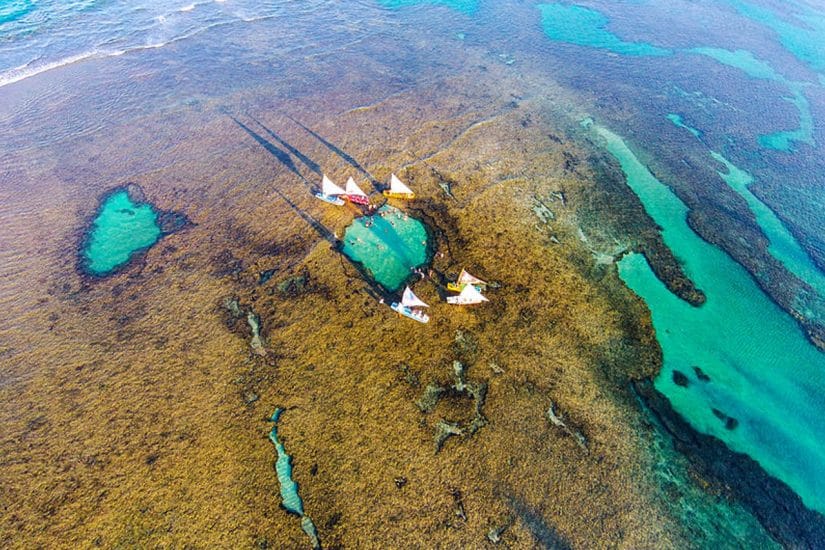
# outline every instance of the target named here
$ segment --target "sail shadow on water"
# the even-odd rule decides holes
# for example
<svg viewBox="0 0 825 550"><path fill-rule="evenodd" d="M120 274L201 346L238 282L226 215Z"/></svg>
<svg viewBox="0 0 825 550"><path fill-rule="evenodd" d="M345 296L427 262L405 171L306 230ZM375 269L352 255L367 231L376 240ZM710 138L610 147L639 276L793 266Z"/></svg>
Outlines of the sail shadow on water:
<svg viewBox="0 0 825 550"><path fill-rule="evenodd" d="M252 119L256 124L260 127L273 139L280 145L299 160L310 170L320 177L322 175L322 171L320 165L314 161L304 153L279 136L279 135L265 125L258 119L251 115L247 114L248 118Z"/></svg>
<svg viewBox="0 0 825 550"><path fill-rule="evenodd" d="M227 113L230 118L258 143L271 154L283 165L291 172L298 176L305 184L311 187L312 185L301 173L293 161L289 153L281 149L231 115Z"/></svg>
<svg viewBox="0 0 825 550"><path fill-rule="evenodd" d="M342 159L348 164L363 174L377 190L382 190L387 187L375 179L356 159L346 152L327 140L317 133L300 122L288 115L285 115L291 120L322 143L324 146Z"/></svg>

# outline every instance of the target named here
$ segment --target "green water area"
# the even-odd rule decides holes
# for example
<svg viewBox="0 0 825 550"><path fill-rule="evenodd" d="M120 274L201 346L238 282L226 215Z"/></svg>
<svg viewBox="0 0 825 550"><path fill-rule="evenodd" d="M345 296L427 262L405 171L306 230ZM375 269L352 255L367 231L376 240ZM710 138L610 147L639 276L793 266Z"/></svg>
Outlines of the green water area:
<svg viewBox="0 0 825 550"><path fill-rule="evenodd" d="M701 239L686 223L687 207L670 189L655 178L620 137L603 127L591 126L604 141L605 147L619 162L629 184L657 225L661 226L664 241L683 262L686 273L707 295L707 303L696 308L676 297L657 279L642 255L630 253L619 262L619 274L626 284L648 303L665 364L654 385L695 429L718 437L732 449L747 454L759 462L766 471L793 487L808 507L825 513L825 444L825 424L822 420L825 404L825 356L810 344L796 322L763 293L745 270L720 249Z"/></svg>
<svg viewBox="0 0 825 550"><path fill-rule="evenodd" d="M626 42L608 30L609 19L598 11L576 5L569 5L557 3L549 3L537 5L541 13L541 21L544 32L551 39L578 45L604 49L623 55L640 56L662 56L671 54L669 50L661 48L642 42Z"/></svg>
<svg viewBox="0 0 825 550"><path fill-rule="evenodd" d="M280 488L280 492L283 508L292 514L300 517L302 529L310 539L312 548L321 548L316 528L309 516L305 515L303 503L298 490L298 484L292 479L292 458L287 452L277 433L277 425L284 410L277 407L269 420L274 423L269 437L276 449L277 457L275 468Z"/></svg>
<svg viewBox="0 0 825 550"><path fill-rule="evenodd" d="M645 42L631 42L623 40L608 29L609 19L601 12L581 6L556 3L538 4L544 33L552 40L588 47L607 50L625 56L665 56L674 52ZM805 84L786 80L767 63L758 59L746 49L733 51L711 47L695 47L681 52L707 56L722 64L741 70L754 79L770 80L787 86L790 94L782 99L793 103L799 114L799 127L791 130L784 130L760 136L759 143L766 148L787 152L793 152L795 142L814 145L813 133L814 123L809 104L803 92ZM765 12L759 11L760 17L768 17ZM818 41L825 45L821 36Z"/></svg>
<svg viewBox="0 0 825 550"><path fill-rule="evenodd" d="M82 260L85 270L96 276L102 277L112 273L129 262L134 255L149 248L159 240L162 234L158 219L158 214L151 204L133 202L126 190L118 190L108 196L100 206L96 216L87 233L85 245L82 251Z"/></svg>
<svg viewBox="0 0 825 550"><path fill-rule="evenodd" d="M344 244L342 251L349 258L362 264L374 280L390 291L398 290L411 274L412 270L427 263L427 233L423 224L418 220L393 207L385 205L374 215L356 218L346 230L343 240Z"/></svg>
<svg viewBox="0 0 825 550"><path fill-rule="evenodd" d="M745 200L762 232L769 240L768 252L784 265L786 269L807 283L825 298L825 275L817 267L795 238L772 210L750 191L749 187L754 180L750 173L736 166L716 151L709 151L710 156L724 167L725 171L717 171L720 177ZM677 126L686 130L697 138L701 137L701 131L686 125L679 114L670 114L666 117Z"/></svg>

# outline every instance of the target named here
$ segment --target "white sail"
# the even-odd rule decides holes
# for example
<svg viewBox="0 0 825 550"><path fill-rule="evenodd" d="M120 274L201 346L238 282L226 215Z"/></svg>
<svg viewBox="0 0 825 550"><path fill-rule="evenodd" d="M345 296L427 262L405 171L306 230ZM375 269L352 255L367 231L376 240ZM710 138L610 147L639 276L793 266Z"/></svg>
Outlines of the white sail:
<svg viewBox="0 0 825 550"><path fill-rule="evenodd" d="M394 174L392 174L390 184L390 192L394 193L405 194L413 194L412 190L408 187Z"/></svg>
<svg viewBox="0 0 825 550"><path fill-rule="evenodd" d="M456 305L467 305L481 303L489 300L485 297L472 285L467 284L458 296L450 297L447 298L447 302Z"/></svg>
<svg viewBox="0 0 825 550"><path fill-rule="evenodd" d="M367 197L367 196L360 188L355 182L353 178L350 176L346 183L346 189L345 193L348 195L362 196Z"/></svg>
<svg viewBox="0 0 825 550"><path fill-rule="evenodd" d="M486 282L471 275L463 269L458 278L458 284L481 285L486 285Z"/></svg>
<svg viewBox="0 0 825 550"><path fill-rule="evenodd" d="M346 194L344 190L333 182L324 174L322 180L322 194L329 196L334 196L342 194Z"/></svg>
<svg viewBox="0 0 825 550"><path fill-rule="evenodd" d="M420 300L411 290L407 285L403 294L401 304L407 307L429 307L429 305Z"/></svg>

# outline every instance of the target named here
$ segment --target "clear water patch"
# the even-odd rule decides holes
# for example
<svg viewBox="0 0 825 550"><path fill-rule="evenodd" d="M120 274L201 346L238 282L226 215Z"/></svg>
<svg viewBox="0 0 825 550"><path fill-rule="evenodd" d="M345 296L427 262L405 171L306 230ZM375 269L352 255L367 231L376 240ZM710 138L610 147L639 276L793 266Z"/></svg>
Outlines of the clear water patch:
<svg viewBox="0 0 825 550"><path fill-rule="evenodd" d="M280 489L280 494L283 508L288 512L301 518L301 528L309 538L313 549L321 549L316 527L310 517L305 514L302 500L298 491L298 484L292 479L292 458L286 451L284 445L278 436L277 426L284 409L276 408L270 419L274 424L269 436L276 449L277 455L275 467Z"/></svg>
<svg viewBox="0 0 825 550"><path fill-rule="evenodd" d="M126 266L136 257L148 250L164 236L184 227L190 223L184 215L172 212L165 212L156 208L144 199L142 191L137 185L129 185L114 190L104 195L93 220L86 229L80 255L80 260L83 272L96 277L105 277L113 274Z"/></svg>
<svg viewBox="0 0 825 550"><path fill-rule="evenodd" d="M362 265L371 278L390 291L398 290L411 275L414 269L426 264L429 259L428 235L426 228L422 222L395 208L385 205L374 215L356 218L346 230L343 240L342 253L352 260Z"/></svg>
<svg viewBox="0 0 825 550"><path fill-rule="evenodd" d="M537 6L541 13L541 21L543 29L546 35L553 40L560 41L582 46L604 49L623 55L638 56L665 56L671 54L669 50L643 42L631 42L625 41L608 30L609 19L600 12L586 7L556 3L546 3Z"/></svg>
<svg viewBox="0 0 825 550"><path fill-rule="evenodd" d="M663 368L654 385L696 430L718 437L731 449L754 457L765 470L791 487L808 507L825 513L825 478L820 474L825 466L825 424L821 421L825 408L825 356L808 341L796 322L765 295L742 266L716 247L701 239L687 224L687 207L669 188L656 179L619 137L605 128L594 126L609 152L619 161L628 183L662 231L663 240L684 263L685 272L706 292L707 303L696 308L676 297L657 279L642 255L628 254L619 263L619 274L626 284L647 302L663 355Z"/></svg>

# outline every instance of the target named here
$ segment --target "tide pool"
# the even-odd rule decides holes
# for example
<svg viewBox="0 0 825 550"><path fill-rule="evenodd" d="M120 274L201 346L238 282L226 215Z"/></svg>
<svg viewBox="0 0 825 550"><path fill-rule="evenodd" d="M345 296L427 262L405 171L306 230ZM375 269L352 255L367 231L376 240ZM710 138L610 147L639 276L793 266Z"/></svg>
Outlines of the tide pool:
<svg viewBox="0 0 825 550"><path fill-rule="evenodd" d="M98 277L109 275L129 262L134 255L149 248L157 242L163 234L158 221L158 214L150 204L133 202L126 190L122 189L110 194L99 207L97 214L88 232L82 254L82 262L86 271Z"/></svg>
<svg viewBox="0 0 825 550"><path fill-rule="evenodd" d="M541 13L541 21L544 32L551 39L581 46L605 49L620 54L634 56L662 56L669 55L671 51L643 42L626 42L611 32L607 28L609 21L606 16L595 10L576 5L569 5L557 3L538 4L537 6Z"/></svg>
<svg viewBox="0 0 825 550"><path fill-rule="evenodd" d="M283 411L281 408L277 408L270 419L274 424L270 432L269 437L275 446L277 454L277 458L275 467L280 488L280 493L283 507L288 511L299 516L304 516L303 502L298 493L298 485L292 478L292 459L287 453L283 444L278 438L277 429L277 424Z"/></svg>
<svg viewBox="0 0 825 550"><path fill-rule="evenodd" d="M316 527L310 517L305 514L302 500L298 491L298 485L292 478L292 457L287 453L283 444L280 440L277 433L277 424L284 409L276 408L270 419L274 424L269 436L276 449L277 455L275 467L280 489L282 505L285 510L300 517L302 529L309 538L313 549L321 549Z"/></svg>
<svg viewBox="0 0 825 550"><path fill-rule="evenodd" d="M668 114L666 118L672 122L676 126L682 128L686 130L698 139L701 139L701 132L685 123L681 115L673 113Z"/></svg>
<svg viewBox="0 0 825 550"><path fill-rule="evenodd" d="M821 422L825 409L825 356L809 343L795 321L768 298L740 265L719 249L698 237L686 223L687 207L669 188L657 180L633 153L620 136L594 124L594 131L604 140L605 148L618 160L630 186L655 222L662 227L663 240L684 263L685 271L708 296L703 307L694 307L676 297L656 278L642 254L628 254L617 264L622 280L648 304L663 356L663 368L654 385L669 399L676 410L698 431L716 436L733 450L750 455L769 473L788 484L810 508L825 513L825 478L821 474L825 465L825 422ZM703 380L694 367L698 367L710 380Z"/></svg>
<svg viewBox="0 0 825 550"><path fill-rule="evenodd" d="M345 232L342 252L351 259L362 264L375 281L391 291L398 290L411 274L412 269L424 265L428 259L427 241L428 237L426 229L420 221L392 207L384 205L375 215L356 218Z"/></svg>

